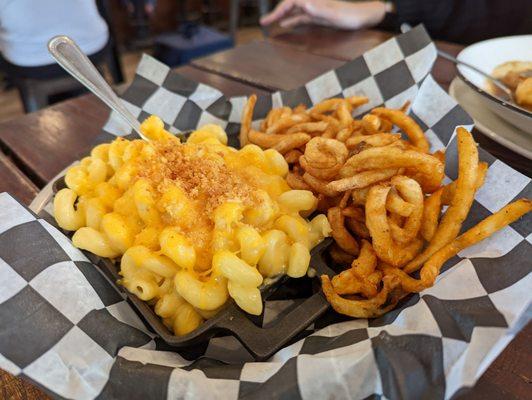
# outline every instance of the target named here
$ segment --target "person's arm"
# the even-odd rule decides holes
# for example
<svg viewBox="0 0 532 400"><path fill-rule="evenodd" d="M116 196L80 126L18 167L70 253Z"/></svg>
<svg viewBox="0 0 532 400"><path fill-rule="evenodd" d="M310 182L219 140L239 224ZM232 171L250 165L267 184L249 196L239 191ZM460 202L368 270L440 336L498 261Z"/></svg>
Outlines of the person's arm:
<svg viewBox="0 0 532 400"><path fill-rule="evenodd" d="M282 0L273 11L261 19L261 25L270 25L278 22L283 27L291 27L302 24L314 24L335 27L345 29L360 29L374 26L381 22L384 18L387 8L384 2L380 1L349 2L334 0Z"/></svg>

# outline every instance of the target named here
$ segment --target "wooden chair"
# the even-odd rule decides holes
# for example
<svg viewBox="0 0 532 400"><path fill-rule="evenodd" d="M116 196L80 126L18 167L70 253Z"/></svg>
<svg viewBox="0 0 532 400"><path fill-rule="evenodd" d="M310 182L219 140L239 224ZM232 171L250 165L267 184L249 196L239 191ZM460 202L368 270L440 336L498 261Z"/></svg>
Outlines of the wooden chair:
<svg viewBox="0 0 532 400"><path fill-rule="evenodd" d="M238 27L238 23L240 11L241 0L231 0L230 5L230 15L229 30L234 42L236 38L236 34ZM270 0L252 0L258 3L259 15L262 16L269 12L270 8ZM267 36L268 32L266 28L262 27L262 31L265 36Z"/></svg>

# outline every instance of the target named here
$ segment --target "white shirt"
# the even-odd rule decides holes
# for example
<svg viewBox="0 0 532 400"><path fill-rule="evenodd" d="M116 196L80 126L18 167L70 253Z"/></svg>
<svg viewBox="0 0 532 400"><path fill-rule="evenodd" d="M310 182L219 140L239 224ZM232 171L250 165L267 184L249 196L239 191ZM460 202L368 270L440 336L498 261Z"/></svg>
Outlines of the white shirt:
<svg viewBox="0 0 532 400"><path fill-rule="evenodd" d="M107 25L98 12L95 0L0 0L0 51L5 59L18 66L40 66L55 63L52 57L48 54L47 47L48 40L57 35L66 35L75 40L84 52L89 55L96 53L104 47L108 40L109 35Z"/></svg>

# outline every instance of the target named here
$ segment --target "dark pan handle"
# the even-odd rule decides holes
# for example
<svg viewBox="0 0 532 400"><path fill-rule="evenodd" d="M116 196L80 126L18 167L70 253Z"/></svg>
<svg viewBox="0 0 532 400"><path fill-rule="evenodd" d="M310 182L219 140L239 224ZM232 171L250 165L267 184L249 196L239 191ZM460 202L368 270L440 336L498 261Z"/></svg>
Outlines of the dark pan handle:
<svg viewBox="0 0 532 400"><path fill-rule="evenodd" d="M279 320L273 326L266 328L260 327L251 322L242 310L235 306L233 312L228 313L215 324L217 328L230 333L237 337L253 356L258 361L264 360L270 357L298 334L308 327L328 309L329 305L320 289ZM331 276L335 273L328 267L324 259L324 253L333 240L327 239L312 251L310 266L316 270L318 276L324 274Z"/></svg>
<svg viewBox="0 0 532 400"><path fill-rule="evenodd" d="M328 309L329 305L320 290L310 297L280 320L274 326L267 328L262 328L257 326L250 321L241 310L233 313L229 313L221 320L217 322L216 327L224 331L227 331L237 337L258 362L270 357L298 334L310 325Z"/></svg>

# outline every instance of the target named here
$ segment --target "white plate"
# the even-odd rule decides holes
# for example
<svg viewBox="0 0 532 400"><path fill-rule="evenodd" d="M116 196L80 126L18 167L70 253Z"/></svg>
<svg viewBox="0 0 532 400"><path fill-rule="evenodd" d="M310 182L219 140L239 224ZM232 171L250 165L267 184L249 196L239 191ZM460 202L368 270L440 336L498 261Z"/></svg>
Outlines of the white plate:
<svg viewBox="0 0 532 400"><path fill-rule="evenodd" d="M509 61L532 61L532 35L522 35L520 36L512 36L493 39L480 42L467 47L460 52L457 58L460 60L468 63L487 73L491 73L495 67ZM458 65L458 75L472 88L480 94L479 100L499 116L524 131L532 135L532 113L524 109L508 103L490 94L484 90L486 83L486 78L469 68Z"/></svg>
<svg viewBox="0 0 532 400"><path fill-rule="evenodd" d="M451 83L449 89L449 93L474 120L476 128L495 141L508 148L532 160L532 136L510 124L501 118L486 107L479 100L482 96L468 86L460 79L457 76Z"/></svg>

